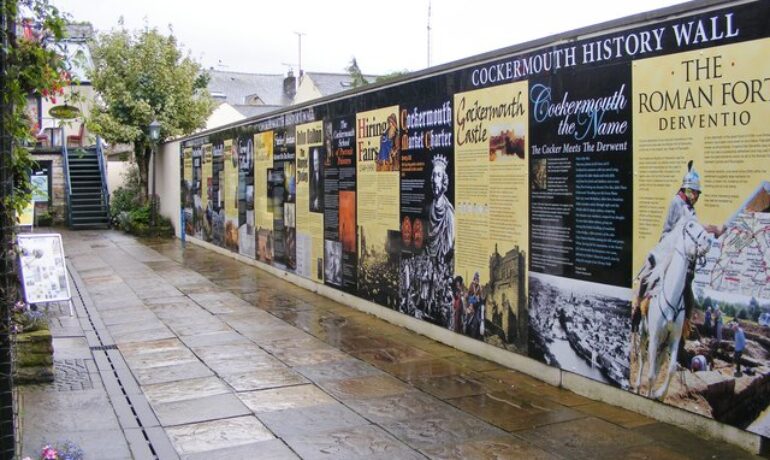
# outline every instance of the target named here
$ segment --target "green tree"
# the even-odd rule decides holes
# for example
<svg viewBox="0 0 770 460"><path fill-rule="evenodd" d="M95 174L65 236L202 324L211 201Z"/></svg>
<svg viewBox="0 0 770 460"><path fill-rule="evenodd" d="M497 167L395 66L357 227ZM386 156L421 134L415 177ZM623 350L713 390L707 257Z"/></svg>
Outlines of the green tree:
<svg viewBox="0 0 770 460"><path fill-rule="evenodd" d="M409 74L411 71L405 69L400 71L396 71L383 75L375 77L375 83L380 83L385 82L399 78Z"/></svg>
<svg viewBox="0 0 770 460"><path fill-rule="evenodd" d="M149 164L153 147L147 130L151 122L156 119L161 125L160 139L189 134L203 127L214 106L213 100L205 90L209 77L190 56L183 53L173 35L166 36L153 29L131 32L123 28L122 23L120 28L98 36L92 47L93 68L90 75L93 88L100 96L96 102L89 123L90 129L112 143L131 143L139 170L143 202L147 200Z"/></svg>
<svg viewBox="0 0 770 460"><path fill-rule="evenodd" d="M345 69L351 77L352 81L350 86L353 88L364 86L369 84L369 82L364 76L358 65L355 57L353 57L349 65Z"/></svg>

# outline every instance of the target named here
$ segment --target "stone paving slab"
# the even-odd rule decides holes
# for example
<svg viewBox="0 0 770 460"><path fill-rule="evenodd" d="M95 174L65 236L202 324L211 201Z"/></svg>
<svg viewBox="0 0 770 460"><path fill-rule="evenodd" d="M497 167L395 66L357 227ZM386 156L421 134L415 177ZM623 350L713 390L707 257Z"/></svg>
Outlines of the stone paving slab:
<svg viewBox="0 0 770 460"><path fill-rule="evenodd" d="M181 337L209 333L230 331L231 329L228 325L214 318L209 317L207 318L196 318L192 319L188 318L178 321L172 318L168 327L178 336Z"/></svg>
<svg viewBox="0 0 770 460"><path fill-rule="evenodd" d="M75 359L92 359L90 348L84 337L80 337L53 337L54 359L58 360Z"/></svg>
<svg viewBox="0 0 770 460"><path fill-rule="evenodd" d="M340 379L361 377L375 375L383 375L384 373L378 369L362 361L355 359L343 359L345 360L327 362L312 365L300 366L295 366L294 370L298 372L314 382L320 382L326 380L336 380Z"/></svg>
<svg viewBox="0 0 770 460"><path fill-rule="evenodd" d="M467 415L458 410L435 411L423 416L384 423L383 427L389 432L405 443L418 450L438 447L453 443L474 440L480 440L505 436L505 432L489 424Z"/></svg>
<svg viewBox="0 0 770 460"><path fill-rule="evenodd" d="M274 460L295 460L300 458L281 440L277 439L252 443L243 445L196 453L182 456L182 460L209 460L216 459L239 460L252 460L259 458Z"/></svg>
<svg viewBox="0 0 770 460"><path fill-rule="evenodd" d="M718 460L729 459L752 459L757 457L734 446L722 442L700 438L695 434L682 428L660 422L636 428L632 431L643 435L652 440L655 444L669 449L678 454L683 454L690 458L706 458Z"/></svg>
<svg viewBox="0 0 770 460"><path fill-rule="evenodd" d="M236 417L251 414L247 407L233 394L227 393L191 399L176 400L171 402L153 404L153 408L161 425L166 426L180 425Z"/></svg>
<svg viewBox="0 0 770 460"><path fill-rule="evenodd" d="M228 331L211 332L196 334L196 335L180 337L180 339L187 347L192 348L200 347L200 348L217 346L227 344L249 344L253 343L237 332L232 330L226 330Z"/></svg>
<svg viewBox="0 0 770 460"><path fill-rule="evenodd" d="M299 454L301 458L310 460L331 459L347 460L370 459L392 460L390 459L409 460L423 459L424 457L392 436L381 428L371 425L367 425L348 429L293 435L285 438L287 444Z"/></svg>
<svg viewBox="0 0 770 460"><path fill-rule="evenodd" d="M116 343L146 342L169 338L175 338L176 336L171 330L164 326L151 329L133 331L117 334L113 334L113 338Z"/></svg>
<svg viewBox="0 0 770 460"><path fill-rule="evenodd" d="M127 334L156 329L167 329L164 323L155 317L149 320L125 322L124 323L107 326L111 334L115 337Z"/></svg>
<svg viewBox="0 0 770 460"><path fill-rule="evenodd" d="M480 381L485 383L490 381L504 384L516 389L522 389L532 395L536 395L538 399L546 399L566 406L573 407L592 403L593 401L585 397L576 394L570 391L554 387L524 374L511 370L484 372L479 374L481 377Z"/></svg>
<svg viewBox="0 0 770 460"><path fill-rule="evenodd" d="M331 403L278 411L269 412L258 414L258 418L275 434L284 439L289 436L307 435L311 433L328 431L338 429L352 428L358 426L368 425L369 422L342 404L334 402Z"/></svg>
<svg viewBox="0 0 770 460"><path fill-rule="evenodd" d="M297 385L308 383L308 380L301 375L282 364L274 366L267 367L256 370L243 373L231 374L224 374L220 377L236 391L241 392L245 391L258 390Z"/></svg>
<svg viewBox="0 0 770 460"><path fill-rule="evenodd" d="M416 379L411 382L414 386L428 393L441 399L450 399L468 396L478 395L487 393L490 389L489 385L472 375L450 375L443 377Z"/></svg>
<svg viewBox="0 0 770 460"><path fill-rule="evenodd" d="M592 403L576 407L577 411L602 419L621 426L625 428L635 428L656 423L658 423L652 419L630 411L607 404L599 402L592 402Z"/></svg>
<svg viewBox="0 0 770 460"><path fill-rule="evenodd" d="M273 434L254 416L246 416L171 427L166 429L170 439L180 455L193 454L241 446L260 441L266 441L274 438Z"/></svg>
<svg viewBox="0 0 770 460"><path fill-rule="evenodd" d="M334 399L314 385L306 385L308 384L272 389L268 389L259 391L241 392L237 394L238 398L252 411L256 414L261 414L286 410L302 408L335 403Z"/></svg>
<svg viewBox="0 0 770 460"><path fill-rule="evenodd" d="M203 360L205 365L219 375L240 374L284 366L280 361L262 351L258 356L251 357L247 355L218 357Z"/></svg>
<svg viewBox="0 0 770 460"><path fill-rule="evenodd" d="M101 312L101 316L103 323L107 326L113 326L126 323L131 323L137 321L143 321L155 319L156 315L142 306L140 307L131 307L105 311Z"/></svg>
<svg viewBox="0 0 770 460"><path fill-rule="evenodd" d="M21 391L25 416L28 422L26 426L29 432L50 433L81 431L94 431L120 428L114 415L109 398L100 388L80 391L49 391L45 386L22 386ZM89 413L87 418L82 417L80 413Z"/></svg>
<svg viewBox="0 0 770 460"><path fill-rule="evenodd" d="M619 455L618 450L625 449L652 443L651 439L633 431L625 430L618 426L597 418L589 417L545 426L522 432L516 432L518 436L549 451L571 458L587 458L610 457Z"/></svg>
<svg viewBox="0 0 770 460"><path fill-rule="evenodd" d="M138 382L142 385L171 382L194 378L207 377L215 374L211 370L199 361L192 361L183 363L157 367L153 367L133 370L135 376Z"/></svg>
<svg viewBox="0 0 770 460"><path fill-rule="evenodd" d="M191 347L192 351L203 361L213 361L231 358L243 358L241 357L261 359L272 358L269 354L261 348L250 342L244 343L231 343L219 344L216 346L205 346Z"/></svg>
<svg viewBox="0 0 770 460"><path fill-rule="evenodd" d="M197 310L204 310L197 303L186 295L180 294L181 295L158 297L145 300L144 302L152 311L161 311L165 309L171 309L178 308L182 310L192 309Z"/></svg>
<svg viewBox="0 0 770 460"><path fill-rule="evenodd" d="M85 452L91 454L100 460L129 460L133 459L127 440L121 430L79 430L75 429L67 430L60 430L46 427L47 431L56 433L56 439L33 440L29 439L23 441L25 448L21 455L35 458L40 453L41 447L47 444L68 440L73 442Z"/></svg>
<svg viewBox="0 0 770 460"><path fill-rule="evenodd" d="M365 350L351 351L351 355L363 360L377 367L381 368L404 362L413 361L423 361L433 358L430 354L417 348L406 345L394 345L390 347L372 350Z"/></svg>
<svg viewBox="0 0 770 460"><path fill-rule="evenodd" d="M187 379L173 382L144 385L142 389L145 395L151 404L156 405L192 399L230 393L230 388L214 375L208 377Z"/></svg>
<svg viewBox="0 0 770 460"><path fill-rule="evenodd" d="M390 375L384 374L380 375L366 376L347 379L335 380L327 380L317 383L321 388L339 400L344 401L351 399L355 399L376 398L401 394L411 391L413 388L407 384Z"/></svg>
<svg viewBox="0 0 770 460"><path fill-rule="evenodd" d="M292 367L299 366L303 366L331 362L342 360L348 358L348 355L336 349L323 348L321 349L293 349L274 353L276 357Z"/></svg>
<svg viewBox="0 0 770 460"><path fill-rule="evenodd" d="M172 351L189 352L181 341L177 338L169 338L155 341L120 344L118 348L125 357L137 356Z"/></svg>
<svg viewBox="0 0 770 460"><path fill-rule="evenodd" d="M718 459L720 457L713 455L702 457L698 457L676 452L666 447L662 446L647 444L648 445L635 446L613 452L606 454L597 455L593 458L599 460L614 460L620 458L647 460L682 460L700 458Z"/></svg>
<svg viewBox="0 0 770 460"><path fill-rule="evenodd" d="M198 358L189 350L184 348L177 348L172 350L151 352L134 355L129 355L125 357L127 363L134 369L142 369L160 367L181 364L199 362Z"/></svg>
<svg viewBox="0 0 770 460"><path fill-rule="evenodd" d="M501 436L493 438L478 440L471 440L460 443L454 443L422 449L422 453L432 459L464 459L469 458L502 459L553 460L563 459L563 457L550 453L520 439L510 436ZM633 458L640 459L644 457L630 456L617 458Z"/></svg>
<svg viewBox="0 0 770 460"><path fill-rule="evenodd" d="M445 411L449 413L453 410L451 406L431 396L419 391L411 391L405 393L379 398L353 399L345 401L346 405L370 421L381 425L426 416L432 413Z"/></svg>
<svg viewBox="0 0 770 460"><path fill-rule="evenodd" d="M402 380L409 382L427 378L444 377L463 374L468 372L469 368L442 358L438 359L434 359L415 361L411 361L382 366L381 369Z"/></svg>
<svg viewBox="0 0 770 460"><path fill-rule="evenodd" d="M204 309L196 305L188 305L163 304L159 305L147 305L148 309L159 319L170 327L179 324L201 324L208 321L215 322L219 322L216 317Z"/></svg>
<svg viewBox="0 0 770 460"><path fill-rule="evenodd" d="M587 417L586 414L566 407L554 405L554 407L517 402L506 397L507 395L499 393L489 393L485 394L470 396L447 400L448 403L489 423L507 431L516 431L530 429L545 425Z"/></svg>
<svg viewBox="0 0 770 460"><path fill-rule="evenodd" d="M213 314L234 313L245 310L249 311L254 309L251 305L239 297L231 293L223 292L210 292L206 293L195 293L189 294L189 297L199 305Z"/></svg>

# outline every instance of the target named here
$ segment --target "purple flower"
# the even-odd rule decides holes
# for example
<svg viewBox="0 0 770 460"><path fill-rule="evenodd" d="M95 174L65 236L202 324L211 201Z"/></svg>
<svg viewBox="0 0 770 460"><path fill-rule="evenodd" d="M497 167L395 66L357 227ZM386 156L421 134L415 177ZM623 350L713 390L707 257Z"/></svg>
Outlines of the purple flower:
<svg viewBox="0 0 770 460"><path fill-rule="evenodd" d="M13 313L20 313L26 310L27 306L25 302L20 300L16 302L12 308Z"/></svg>
<svg viewBox="0 0 770 460"><path fill-rule="evenodd" d="M58 451L58 455L57 460L83 460L84 456L83 450L76 444L73 441L67 440L57 444Z"/></svg>

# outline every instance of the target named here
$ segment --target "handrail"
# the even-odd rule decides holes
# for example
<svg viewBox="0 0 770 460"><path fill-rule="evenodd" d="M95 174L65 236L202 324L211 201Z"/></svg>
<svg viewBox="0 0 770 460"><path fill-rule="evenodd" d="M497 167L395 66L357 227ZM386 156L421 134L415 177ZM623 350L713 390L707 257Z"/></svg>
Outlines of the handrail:
<svg viewBox="0 0 770 460"><path fill-rule="evenodd" d="M98 135L96 138L96 153L100 170L101 178L101 185L102 201L105 205L107 214L109 214L109 204L110 198L108 186L107 181L107 176L106 165L103 157L102 146L102 140Z"/></svg>
<svg viewBox="0 0 770 460"><path fill-rule="evenodd" d="M64 176L65 186L65 190L67 209L67 224L70 228L72 224L72 210L71 197L70 174L70 170L68 158L68 153L66 144L65 139L62 139L62 147L61 151L63 156L65 173Z"/></svg>

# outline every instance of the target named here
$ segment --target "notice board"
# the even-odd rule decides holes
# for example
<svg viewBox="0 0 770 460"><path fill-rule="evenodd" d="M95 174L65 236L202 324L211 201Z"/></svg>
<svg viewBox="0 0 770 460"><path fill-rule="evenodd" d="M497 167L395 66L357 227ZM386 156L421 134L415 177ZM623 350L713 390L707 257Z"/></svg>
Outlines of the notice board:
<svg viewBox="0 0 770 460"><path fill-rule="evenodd" d="M22 282L24 289L25 300L29 303L39 303L71 300L71 297L66 270L65 259L61 235L57 234L20 234L18 238L19 254Z"/></svg>

